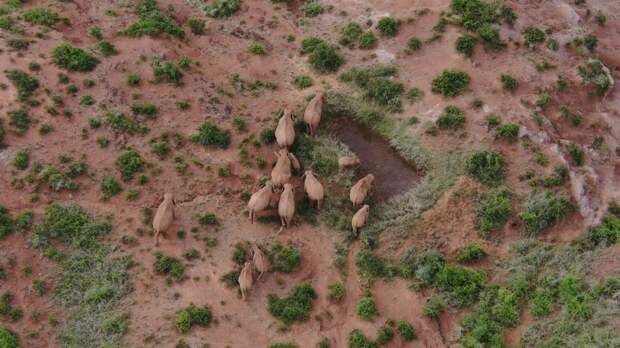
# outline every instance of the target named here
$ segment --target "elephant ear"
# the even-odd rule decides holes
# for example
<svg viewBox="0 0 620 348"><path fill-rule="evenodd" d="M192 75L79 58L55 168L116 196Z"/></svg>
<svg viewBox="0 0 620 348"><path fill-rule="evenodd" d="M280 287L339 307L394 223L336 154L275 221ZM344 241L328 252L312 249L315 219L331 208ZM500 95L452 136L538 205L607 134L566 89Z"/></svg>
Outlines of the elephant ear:
<svg viewBox="0 0 620 348"><path fill-rule="evenodd" d="M300 163L293 153L290 153L289 151L289 157L292 163L293 168L297 171L299 171L301 168Z"/></svg>

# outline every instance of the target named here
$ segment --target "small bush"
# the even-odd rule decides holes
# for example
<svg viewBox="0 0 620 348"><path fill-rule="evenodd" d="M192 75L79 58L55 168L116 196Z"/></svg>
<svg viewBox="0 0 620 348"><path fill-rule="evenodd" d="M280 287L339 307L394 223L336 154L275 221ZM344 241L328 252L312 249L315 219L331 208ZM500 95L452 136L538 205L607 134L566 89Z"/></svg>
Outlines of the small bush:
<svg viewBox="0 0 620 348"><path fill-rule="evenodd" d="M507 188L501 187L485 193L480 193L476 199L477 227L483 237L488 238L491 232L503 226L512 214L511 199L511 193Z"/></svg>
<svg viewBox="0 0 620 348"><path fill-rule="evenodd" d="M422 44L421 40L416 37L411 37L408 42L408 49L411 51L416 51L420 49L422 45Z"/></svg>
<svg viewBox="0 0 620 348"><path fill-rule="evenodd" d="M27 132L30 127L31 121L28 111L25 109L17 109L19 110L9 111L10 125L14 127L18 135L23 135Z"/></svg>
<svg viewBox="0 0 620 348"><path fill-rule="evenodd" d="M483 26L485 27L480 28L478 32L486 49L493 50L500 50L506 47L506 43L501 40L500 34L498 30L488 25Z"/></svg>
<svg viewBox="0 0 620 348"><path fill-rule="evenodd" d="M138 152L132 148L127 148L118 158L116 162L117 166L121 172L121 176L123 180L128 181L134 177L136 173L142 172L144 169L145 163Z"/></svg>
<svg viewBox="0 0 620 348"><path fill-rule="evenodd" d="M198 134L192 135L190 137L190 141L198 143L204 146L216 146L226 150L230 144L230 130L223 130L213 123L208 121L207 121L202 124L198 130Z"/></svg>
<svg viewBox="0 0 620 348"><path fill-rule="evenodd" d="M377 24L377 28L382 35L389 37L394 37L398 34L400 26L400 22L392 17L382 17Z"/></svg>
<svg viewBox="0 0 620 348"><path fill-rule="evenodd" d="M528 306L529 311L533 316L538 317L544 317L548 316L552 313L553 309L553 297L551 292L547 289L539 289L532 295L529 301Z"/></svg>
<svg viewBox="0 0 620 348"><path fill-rule="evenodd" d="M92 56L85 51L69 44L62 44L54 49L52 52L52 59L53 63L62 68L73 71L86 72L94 70L99 63L98 59Z"/></svg>
<svg viewBox="0 0 620 348"><path fill-rule="evenodd" d="M358 316L362 319L368 321L373 321L378 314L379 314L374 300L375 299L370 296L364 297L360 299L357 305L356 310Z"/></svg>
<svg viewBox="0 0 620 348"><path fill-rule="evenodd" d="M579 65L577 68L578 75L581 77L584 83L591 84L595 86L593 93L599 96L603 96L607 94L610 90L613 85L613 82L608 75L603 64L600 60L596 59L590 59L583 65Z"/></svg>
<svg viewBox="0 0 620 348"><path fill-rule="evenodd" d="M344 285L340 282L335 282L337 283L333 283L328 286L328 293L327 297L330 301L335 302L339 302L343 300L345 296L346 292Z"/></svg>
<svg viewBox="0 0 620 348"><path fill-rule="evenodd" d="M177 281L183 280L185 275L185 268L181 261L177 258L165 255L160 252L155 253L156 259L153 266L156 273L168 276Z"/></svg>
<svg viewBox="0 0 620 348"><path fill-rule="evenodd" d="M466 159L466 170L468 174L485 184L493 186L500 184L504 177L505 173L504 165L505 165L504 157L500 154L496 152L488 150L481 150L473 153Z"/></svg>
<svg viewBox="0 0 620 348"><path fill-rule="evenodd" d="M185 37L185 32L168 16L162 13L156 0L140 0L136 8L136 14L140 17L138 21L132 24L125 30L121 34L134 37L146 36L145 35L156 37L164 34L168 34L181 39Z"/></svg>
<svg viewBox="0 0 620 348"><path fill-rule="evenodd" d="M456 51L462 54L467 57L471 57L473 55L476 43L477 43L477 38L469 34L463 34L456 40L455 45Z"/></svg>
<svg viewBox="0 0 620 348"><path fill-rule="evenodd" d="M343 27L340 32L341 35L338 42L342 45L351 48L355 47L363 33L362 27L358 23L354 22L350 22Z"/></svg>
<svg viewBox="0 0 620 348"><path fill-rule="evenodd" d="M131 86L137 86L140 84L141 80L141 76L135 73L130 73L127 78L127 83Z"/></svg>
<svg viewBox="0 0 620 348"><path fill-rule="evenodd" d="M423 314L428 317L434 320L438 319L440 314L444 311L445 307L445 303L442 297L438 295L434 295L428 299L423 309Z"/></svg>
<svg viewBox="0 0 620 348"><path fill-rule="evenodd" d="M436 280L436 284L439 289L443 291L445 297L448 303L456 307L465 307L471 305L477 300L479 295L486 283L486 274L482 271L476 270L454 265L446 265L437 275Z"/></svg>
<svg viewBox="0 0 620 348"><path fill-rule="evenodd" d="M275 317L287 324L296 321L304 321L308 319L313 305L313 301L317 298L317 294L309 283L302 283L294 288L292 292L288 297L280 298L274 295L270 295L268 307L270 313Z"/></svg>
<svg viewBox="0 0 620 348"><path fill-rule="evenodd" d="M571 143L566 146L567 151L573 162L576 166L581 166L584 164L585 160L585 153L582 148L578 145L574 143Z"/></svg>
<svg viewBox="0 0 620 348"><path fill-rule="evenodd" d="M113 44L108 41L104 39L104 40L99 41L96 45L96 49L105 57L113 56L114 55L118 54L118 52L116 48Z"/></svg>
<svg viewBox="0 0 620 348"><path fill-rule="evenodd" d="M545 111L549 105L551 101L551 96L547 93L542 93L536 103L539 108L543 111Z"/></svg>
<svg viewBox="0 0 620 348"><path fill-rule="evenodd" d="M153 72L156 83L165 82L172 83L178 86L182 84L183 73L173 62L169 61L155 61L152 65Z"/></svg>
<svg viewBox="0 0 620 348"><path fill-rule="evenodd" d="M298 346L295 342L286 342L284 343L276 343L269 345L269 347L267 348L299 348L299 344Z"/></svg>
<svg viewBox="0 0 620 348"><path fill-rule="evenodd" d="M188 20L188 24L192 33L196 35L203 35L205 32L206 25L206 21L202 19L194 17L193 17Z"/></svg>
<svg viewBox="0 0 620 348"><path fill-rule="evenodd" d="M253 43L248 49L249 52L256 55L266 55L267 53L267 51L265 47L261 44L257 43Z"/></svg>
<svg viewBox="0 0 620 348"><path fill-rule="evenodd" d="M432 89L433 93L438 93L448 97L454 97L459 95L463 93L467 88L470 82L470 77L465 72L458 70L450 70L448 69L443 71L441 75L435 78L432 82Z"/></svg>
<svg viewBox="0 0 620 348"><path fill-rule="evenodd" d="M56 13L44 8L32 8L25 10L22 14L24 20L32 24L47 26L51 27L61 20L61 17Z"/></svg>
<svg viewBox="0 0 620 348"><path fill-rule="evenodd" d="M235 13L240 9L240 0L215 0L205 7L205 12L209 17L216 18L226 18L231 16Z"/></svg>
<svg viewBox="0 0 620 348"><path fill-rule="evenodd" d="M470 244L460 249L456 258L457 262L464 264L474 263L479 261L484 258L488 254L477 244Z"/></svg>
<svg viewBox="0 0 620 348"><path fill-rule="evenodd" d="M391 326L384 325L379 328L379 329L377 333L377 337L376 342L379 345L384 345L388 343L393 340L394 335L394 331Z"/></svg>
<svg viewBox="0 0 620 348"><path fill-rule="evenodd" d="M368 31L370 32L365 32L360 35L359 42L359 47L362 49L371 49L375 47L376 45L377 39L373 32Z"/></svg>
<svg viewBox="0 0 620 348"><path fill-rule="evenodd" d="M19 338L17 334L7 328L0 326L0 347L5 348L20 348Z"/></svg>
<svg viewBox="0 0 620 348"><path fill-rule="evenodd" d="M315 17L321 14L326 10L319 0L306 0L303 6L303 11L305 16L308 17Z"/></svg>
<svg viewBox="0 0 620 348"><path fill-rule="evenodd" d="M337 71L344 62L344 60L338 51L336 47L323 42L316 45L312 50L309 57L309 62L314 69L321 73L328 73Z"/></svg>
<svg viewBox="0 0 620 348"><path fill-rule="evenodd" d="M527 196L522 204L523 208L519 216L524 226L525 233L529 235L535 235L552 226L559 221L564 218L571 204L565 198L556 196L547 191L534 191Z"/></svg>
<svg viewBox="0 0 620 348"><path fill-rule="evenodd" d="M294 78L294 79L292 83L296 88L301 90L304 89L311 87L313 85L313 81L311 77L309 76L303 75L299 75Z"/></svg>
<svg viewBox="0 0 620 348"><path fill-rule="evenodd" d="M463 127L465 122L465 118L464 114L462 110L455 106L450 105L445 108L443 112L440 116L436 121L436 125L441 129L450 129L455 130Z"/></svg>
<svg viewBox="0 0 620 348"><path fill-rule="evenodd" d="M21 150L17 152L16 152L14 157L13 160L13 164L16 169L20 170L24 170L28 168L29 164L30 157L28 151Z"/></svg>
<svg viewBox="0 0 620 348"><path fill-rule="evenodd" d="M104 199L108 199L122 191L122 187L120 183L117 181L115 177L108 175L107 175L103 177L101 185L101 189Z"/></svg>
<svg viewBox="0 0 620 348"><path fill-rule="evenodd" d="M500 79L503 85L503 88L511 92L515 92L519 85L519 84L517 80L513 77L507 74L501 74Z"/></svg>
<svg viewBox="0 0 620 348"><path fill-rule="evenodd" d="M415 328L408 322L403 320L399 320L397 323L397 328L399 333L403 339L403 340L407 341L411 341L417 339L417 334Z"/></svg>
<svg viewBox="0 0 620 348"><path fill-rule="evenodd" d="M584 46L588 49L590 53L594 53L598 44L598 39L595 34L590 34L586 36L583 41L584 42Z"/></svg>
<svg viewBox="0 0 620 348"><path fill-rule="evenodd" d="M38 80L25 72L17 69L4 71L8 80L14 85L18 92L18 96L19 100L26 100L38 89L40 85Z"/></svg>
<svg viewBox="0 0 620 348"><path fill-rule="evenodd" d="M421 288L427 287L434 284L438 273L443 269L446 263L445 257L437 251L432 249L422 251L412 247L403 257L402 256L400 273L402 277L409 279L415 279Z"/></svg>
<svg viewBox="0 0 620 348"><path fill-rule="evenodd" d="M349 335L348 340L348 348L378 348L378 344L367 338L361 331L356 329L352 331Z"/></svg>
<svg viewBox="0 0 620 348"><path fill-rule="evenodd" d="M272 266L275 271L286 273L290 273L295 271L298 269L301 262L301 254L300 250L291 245L292 246L285 247L280 244L274 244L271 249L270 255Z"/></svg>
<svg viewBox="0 0 620 348"><path fill-rule="evenodd" d="M533 48L538 44L542 43L546 40L546 36L544 32L538 28L530 26L524 29L523 34L526 43L527 43L528 47Z"/></svg>
<svg viewBox="0 0 620 348"><path fill-rule="evenodd" d="M10 215L9 210L5 207L1 205L0 206L0 239L4 238L13 232L14 228L13 220Z"/></svg>
<svg viewBox="0 0 620 348"><path fill-rule="evenodd" d="M497 127L496 131L498 136L509 141L509 142L513 142L517 140L519 133L519 125L512 123L508 123Z"/></svg>
<svg viewBox="0 0 620 348"><path fill-rule="evenodd" d="M180 333L184 334L190 331L191 327L194 325L205 327L209 326L213 318L212 313L210 307L206 306L202 307L197 307L193 304L190 304L189 306L181 310L176 313L176 326Z"/></svg>

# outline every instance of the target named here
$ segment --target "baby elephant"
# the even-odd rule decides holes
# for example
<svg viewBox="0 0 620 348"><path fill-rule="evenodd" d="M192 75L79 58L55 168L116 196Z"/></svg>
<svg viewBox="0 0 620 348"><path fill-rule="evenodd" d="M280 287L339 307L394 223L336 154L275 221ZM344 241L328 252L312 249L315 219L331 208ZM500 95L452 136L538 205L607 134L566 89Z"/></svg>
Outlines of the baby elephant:
<svg viewBox="0 0 620 348"><path fill-rule="evenodd" d="M350 193L350 199L354 206L358 206L364 201L370 190L374 181L374 174L369 174L361 179L351 188Z"/></svg>
<svg viewBox="0 0 620 348"><path fill-rule="evenodd" d="M252 194L248 203L249 218L252 224L257 213L267 208L271 201L273 193L273 185L268 181L263 188Z"/></svg>
<svg viewBox="0 0 620 348"><path fill-rule="evenodd" d="M165 236L166 231L170 228L175 217L175 211L174 213L175 204L172 193L165 193L164 198L162 202L159 206L154 217L153 222L153 227L155 234L155 246L159 246L159 238L162 233Z"/></svg>
<svg viewBox="0 0 620 348"><path fill-rule="evenodd" d="M354 214L351 224L352 224L352 229L355 236L358 236L359 229L361 229L365 224L367 218L369 214L369 205L365 204Z"/></svg>
<svg viewBox="0 0 620 348"><path fill-rule="evenodd" d="M261 280L260 279L264 273L268 272L269 268L269 260L258 246L254 245L252 247L252 261L255 268L259 274L257 280Z"/></svg>
<svg viewBox="0 0 620 348"><path fill-rule="evenodd" d="M325 99L325 94L323 91L319 91L315 96L309 103L306 108L304 116L304 120L308 127L310 135L314 135L315 134L321 119L323 106Z"/></svg>
<svg viewBox="0 0 620 348"><path fill-rule="evenodd" d="M294 190L292 185L288 183L284 185L284 191L282 192L278 206L278 211L281 221L282 226L279 231L280 233L284 227L288 228L291 224L294 216L295 210Z"/></svg>
<svg viewBox="0 0 620 348"><path fill-rule="evenodd" d="M319 209L322 201L324 197L324 190L323 186L320 182L316 177L312 171L307 170L304 175L305 176L304 187L309 199L317 202L317 209Z"/></svg>
<svg viewBox="0 0 620 348"><path fill-rule="evenodd" d="M279 146L283 148L287 148L291 146L294 142L295 138L295 134L294 125L292 118L292 114L290 110L286 108L283 114L278 123L275 133L276 140Z"/></svg>
<svg viewBox="0 0 620 348"><path fill-rule="evenodd" d="M341 170L357 166L361 163L359 159L355 157L345 156L338 158L338 165L340 170Z"/></svg>
<svg viewBox="0 0 620 348"><path fill-rule="evenodd" d="M253 285L253 267L251 262L245 262L244 266L241 271L238 280L239 285L243 300L245 301L247 292L249 292Z"/></svg>

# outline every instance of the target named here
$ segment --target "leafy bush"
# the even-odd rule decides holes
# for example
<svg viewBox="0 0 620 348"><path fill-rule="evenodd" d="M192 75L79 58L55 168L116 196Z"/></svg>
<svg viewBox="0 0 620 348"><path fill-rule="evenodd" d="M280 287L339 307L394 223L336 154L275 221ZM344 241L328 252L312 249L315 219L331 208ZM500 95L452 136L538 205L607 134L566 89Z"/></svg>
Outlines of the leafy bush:
<svg viewBox="0 0 620 348"><path fill-rule="evenodd" d="M473 263L477 262L486 257L487 253L477 244L470 244L460 249L456 258L457 262L465 264Z"/></svg>
<svg viewBox="0 0 620 348"><path fill-rule="evenodd" d="M546 37L545 33L543 31L536 27L532 26L528 27L523 30L523 34L525 41L530 48L534 48L537 44L543 43L545 41Z"/></svg>
<svg viewBox="0 0 620 348"><path fill-rule="evenodd" d="M582 148L578 145L574 143L571 143L566 146L567 151L573 162L576 166L581 166L584 164L585 160L585 153Z"/></svg>
<svg viewBox="0 0 620 348"><path fill-rule="evenodd" d="M269 253L273 269L279 272L288 273L294 272L298 269L301 262L301 251L292 245L285 247L280 244L274 244L271 248L270 253Z"/></svg>
<svg viewBox="0 0 620 348"><path fill-rule="evenodd" d="M350 22L341 29L340 33L339 44L352 48L358 43L360 37L363 33L362 27L358 23L354 22Z"/></svg>
<svg viewBox="0 0 620 348"><path fill-rule="evenodd" d="M441 94L448 97L453 97L457 96L461 94L465 91L468 86L470 82L470 77L464 72L460 70L455 70L445 69L441 75L432 80L432 92Z"/></svg>
<svg viewBox="0 0 620 348"><path fill-rule="evenodd" d="M162 13L158 6L157 0L140 0L136 8L136 14L140 17L138 21L132 24L125 30L121 34L134 37L139 37L144 35L156 37L163 34L167 34L181 39L185 37L185 31L176 24L172 18Z"/></svg>
<svg viewBox="0 0 620 348"><path fill-rule="evenodd" d="M386 325L382 325L379 329L377 333L377 337L376 342L379 345L384 345L388 343L393 340L394 335L394 331L391 326Z"/></svg>
<svg viewBox="0 0 620 348"><path fill-rule="evenodd" d="M105 117L106 123L110 125L115 131L119 131L126 132L130 134L139 133L145 133L147 130L147 128L141 125L137 124L131 119L127 117L124 113L117 111L110 111L105 113Z"/></svg>
<svg viewBox="0 0 620 348"><path fill-rule="evenodd" d="M404 320L399 320L397 323L397 328L399 333L405 342L406 341L411 341L417 338L417 334L415 328L408 322Z"/></svg>
<svg viewBox="0 0 620 348"><path fill-rule="evenodd" d="M411 51L415 51L420 49L422 44L421 40L416 37L411 37L408 42L408 49Z"/></svg>
<svg viewBox="0 0 620 348"><path fill-rule="evenodd" d="M101 189L104 199L108 199L122 191L122 187L120 183L117 181L115 177L108 175L107 175L103 177L101 185Z"/></svg>
<svg viewBox="0 0 620 348"><path fill-rule="evenodd" d="M181 261L177 258L165 255L160 252L156 252L155 257L156 259L153 266L156 273L168 276L177 281L183 280L185 275L185 268Z"/></svg>
<svg viewBox="0 0 620 348"><path fill-rule="evenodd" d="M476 200L477 226L483 237L488 238L490 234L490 232L503 226L512 214L511 200L511 193L506 187L500 187L485 193L480 193Z"/></svg>
<svg viewBox="0 0 620 348"><path fill-rule="evenodd" d="M127 78L127 83L131 86L136 86L140 84L141 80L141 76L135 73L130 73Z"/></svg>
<svg viewBox="0 0 620 348"><path fill-rule="evenodd" d="M193 304L188 305L190 306L176 312L176 326L180 333L184 334L188 332L194 324L195 325L205 327L209 326L213 318L211 310L209 306L197 307Z"/></svg>
<svg viewBox="0 0 620 348"><path fill-rule="evenodd" d="M375 47L377 40L377 39L373 32L368 31L360 35L359 42L359 47L362 49L371 49Z"/></svg>
<svg viewBox="0 0 620 348"><path fill-rule="evenodd" d="M23 170L28 169L30 156L28 151L21 150L17 152L16 152L14 157L13 160L13 164L17 170Z"/></svg>
<svg viewBox="0 0 620 348"><path fill-rule="evenodd" d="M506 47L506 43L501 40L500 34L498 30L488 25L481 27L478 32L483 43L486 48L492 50L500 50Z"/></svg>
<svg viewBox="0 0 620 348"><path fill-rule="evenodd" d="M586 235L584 239L579 242L584 249L593 249L598 246L610 246L619 242L620 242L620 220L617 216L609 215L605 215L602 220L601 223L595 226L589 227Z"/></svg>
<svg viewBox="0 0 620 348"><path fill-rule="evenodd" d="M486 283L486 274L482 271L476 270L454 265L447 265L436 275L436 285L443 292L447 302L456 307L463 307L471 305L477 300L479 295Z"/></svg>
<svg viewBox="0 0 620 348"><path fill-rule="evenodd" d="M394 37L398 34L400 26L400 22L392 17L382 17L377 24L377 28L382 35L389 37Z"/></svg>
<svg viewBox="0 0 620 348"><path fill-rule="evenodd" d="M94 70L100 61L83 50L68 44L62 44L56 47L52 52L52 59L53 63L62 68L73 71L86 72Z"/></svg>
<svg viewBox="0 0 620 348"><path fill-rule="evenodd" d="M267 348L296 348L300 347L294 342L286 342L284 343L276 343L272 344Z"/></svg>
<svg viewBox="0 0 620 348"><path fill-rule="evenodd" d="M541 110L546 110L548 106L551 101L551 96L547 93L542 93L536 103L538 107L540 107Z"/></svg>
<svg viewBox="0 0 620 348"><path fill-rule="evenodd" d="M248 49L249 52L256 55L263 55L267 54L267 50L266 49L262 44L258 43L253 43Z"/></svg>
<svg viewBox="0 0 620 348"><path fill-rule="evenodd" d="M268 308L270 313L275 317L288 324L294 321L304 321L308 319L313 305L313 301L317 298L317 294L309 283L302 283L294 288L290 295L288 297L280 298L274 295L270 295Z"/></svg>
<svg viewBox="0 0 620 348"><path fill-rule="evenodd" d="M340 66L344 63L344 59L342 57L339 53L336 47L323 42L319 43L311 50L309 58L309 62L315 70L321 73L328 73L337 71Z"/></svg>
<svg viewBox="0 0 620 348"><path fill-rule="evenodd" d="M326 43L321 39L316 37L308 37L310 38L303 39L301 43L301 54L307 54L313 52L318 45L322 43Z"/></svg>
<svg viewBox="0 0 620 348"><path fill-rule="evenodd" d="M205 12L209 17L216 18L226 18L231 16L235 13L240 9L240 0L215 0L205 7Z"/></svg>
<svg viewBox="0 0 620 348"><path fill-rule="evenodd" d="M519 82L513 77L507 74L501 74L500 79L503 85L504 89L513 92L518 88L519 84Z"/></svg>
<svg viewBox="0 0 620 348"><path fill-rule="evenodd" d="M32 24L48 26L50 27L54 25L61 20L61 17L56 13L44 8L40 8L31 8L23 11L22 15L24 20Z"/></svg>
<svg viewBox="0 0 620 348"><path fill-rule="evenodd" d="M498 136L511 142L513 142L517 140L519 133L519 125L512 123L506 123L506 124L499 126L496 131Z"/></svg>
<svg viewBox="0 0 620 348"><path fill-rule="evenodd" d="M5 326L0 326L0 347L5 348L20 348L19 338L17 334L7 328L3 327Z"/></svg>
<svg viewBox="0 0 620 348"><path fill-rule="evenodd" d="M1 205L0 206L0 239L4 238L13 232L14 228L13 223L13 221L7 208Z"/></svg>
<svg viewBox="0 0 620 348"><path fill-rule="evenodd" d="M178 86L182 84L183 73L173 62L169 61L161 61L157 60L152 63L152 68L156 84L157 83L164 82L173 83Z"/></svg>
<svg viewBox="0 0 620 348"><path fill-rule="evenodd" d="M594 53L598 43L598 39L595 34L590 34L586 36L583 41L584 42L584 46L591 52L589 53Z"/></svg>
<svg viewBox="0 0 620 348"><path fill-rule="evenodd" d="M454 14L459 15L459 24L468 30L473 31L477 30L485 24L496 23L501 17L501 12L500 12L497 4L493 3L486 3L479 0L452 0L450 7Z"/></svg>
<svg viewBox="0 0 620 348"><path fill-rule="evenodd" d="M8 113L10 120L10 125L16 128L16 133L21 136L25 134L28 130L31 124L31 120L28 111L25 109L17 109L19 110L9 111Z"/></svg>
<svg viewBox="0 0 620 348"><path fill-rule="evenodd" d="M138 152L132 148L127 148L118 158L116 162L117 166L121 172L121 176L123 180L128 181L134 177L136 173L142 172L144 169L145 163Z"/></svg>
<svg viewBox="0 0 620 348"><path fill-rule="evenodd" d="M463 335L460 340L464 347L487 346L503 346L502 332L504 328L515 327L519 322L519 315L520 307L516 295L509 290L495 285L487 287L480 295L480 301L476 307L475 312L465 318L461 324L463 328Z"/></svg>
<svg viewBox="0 0 620 348"><path fill-rule="evenodd" d="M387 106L390 111L397 111L401 109L401 103L400 98L404 92L404 87L402 83L383 78L375 78L369 80L366 89L366 97L382 106Z"/></svg>
<svg viewBox="0 0 620 348"><path fill-rule="evenodd" d="M335 282L337 283L333 283L328 286L328 293L327 298L331 301L335 302L339 302L343 299L344 299L346 292L344 285L340 282Z"/></svg>
<svg viewBox="0 0 620 348"><path fill-rule="evenodd" d="M395 271L390 266L387 261L380 257L375 255L369 247L363 247L356 256L356 265L358 268L358 272L362 278L370 279L370 280L378 278L386 277L390 277L394 275Z"/></svg>
<svg viewBox="0 0 620 348"><path fill-rule="evenodd" d="M544 317L548 316L552 313L553 309L553 295L549 289L539 289L531 296L528 305L529 311L533 316L538 317Z"/></svg>
<svg viewBox="0 0 620 348"><path fill-rule="evenodd" d="M205 146L215 146L219 147L223 149L227 148L230 144L230 130L223 130L213 123L206 120L198 129L198 134L190 135L190 140L193 142L199 143Z"/></svg>
<svg viewBox="0 0 620 348"><path fill-rule="evenodd" d="M473 56L474 49L478 39L474 36L469 34L463 34L456 39L455 46L456 50L460 53L467 57Z"/></svg>
<svg viewBox="0 0 620 348"><path fill-rule="evenodd" d="M113 44L108 41L104 39L104 40L99 41L96 45L96 49L105 57L113 56L114 55L118 54L118 52L116 48Z"/></svg>
<svg viewBox="0 0 620 348"><path fill-rule="evenodd" d="M505 161L503 156L496 152L488 150L482 150L472 153L466 160L466 170L468 174L485 184L493 186L498 185L503 180L505 172L504 165Z"/></svg>
<svg viewBox="0 0 620 348"><path fill-rule="evenodd" d="M361 331L356 329L350 332L348 339L348 348L376 348L379 346L374 342L366 337Z"/></svg>
<svg viewBox="0 0 620 348"><path fill-rule="evenodd" d="M547 191L532 191L525 199L522 205L523 209L519 215L519 217L524 225L524 232L529 235L534 235L552 226L564 217L571 205L565 198L556 196Z"/></svg>
<svg viewBox="0 0 620 348"><path fill-rule="evenodd" d="M427 301L423 309L423 314L428 317L432 319L437 320L440 314L444 311L445 307L445 302L441 296L437 295L432 295Z"/></svg>
<svg viewBox="0 0 620 348"><path fill-rule="evenodd" d="M464 114L462 110L455 106L450 105L445 108L443 112L436 121L436 125L441 129L450 129L455 130L463 127L465 122L465 118Z"/></svg>
<svg viewBox="0 0 620 348"><path fill-rule="evenodd" d="M206 21L200 18L193 17L188 20L188 24L192 33L196 35L203 35L205 31L206 25Z"/></svg>
<svg viewBox="0 0 620 348"><path fill-rule="evenodd" d="M368 297L364 297L360 299L357 305L356 310L358 316L362 319L368 321L373 321L375 317L379 314L373 297L369 296Z"/></svg>
<svg viewBox="0 0 620 348"><path fill-rule="evenodd" d="M2 119L0 119L0 149L4 147L5 146L4 142L6 133Z"/></svg>
<svg viewBox="0 0 620 348"><path fill-rule="evenodd" d="M142 115L146 116L146 118L150 119L154 119L158 113L159 111L158 107L154 104L150 102L145 102L141 103L136 103L132 104L131 109L132 112L137 115Z"/></svg>
<svg viewBox="0 0 620 348"><path fill-rule="evenodd" d="M303 6L303 11L305 16L308 17L315 17L321 14L325 11L325 9L319 0L306 0Z"/></svg>
<svg viewBox="0 0 620 348"><path fill-rule="evenodd" d="M8 80L14 85L18 92L18 96L19 100L25 100L29 98L33 93L40 85L38 80L25 72L21 70L15 69L5 71L5 74Z"/></svg>
<svg viewBox="0 0 620 348"><path fill-rule="evenodd" d="M298 89L305 89L310 87L313 85L313 81L311 77L306 75L299 75L295 77L293 81L293 85Z"/></svg>
<svg viewBox="0 0 620 348"><path fill-rule="evenodd" d="M439 252L433 249L425 250L419 250L414 248L407 251L401 260L401 267L400 274L405 278L418 280L420 287L426 287L431 285L435 282L437 275L444 267L446 263L445 257Z"/></svg>
<svg viewBox="0 0 620 348"><path fill-rule="evenodd" d="M606 95L610 90L613 85L613 82L606 71L605 67L601 61L597 59L590 59L583 65L579 65L577 68L578 75L582 78L584 84L591 84L595 86L593 93L597 95L602 96Z"/></svg>

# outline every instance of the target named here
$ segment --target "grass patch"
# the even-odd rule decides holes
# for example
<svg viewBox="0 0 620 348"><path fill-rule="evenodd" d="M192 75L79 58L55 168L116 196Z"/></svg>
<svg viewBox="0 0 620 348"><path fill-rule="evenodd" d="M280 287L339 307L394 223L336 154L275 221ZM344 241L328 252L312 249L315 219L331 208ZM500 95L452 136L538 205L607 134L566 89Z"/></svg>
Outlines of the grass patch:
<svg viewBox="0 0 620 348"><path fill-rule="evenodd" d="M473 153L466 159L466 169L468 174L482 183L492 186L498 185L502 182L505 175L505 161L503 156L496 152L488 150L481 150Z"/></svg>
<svg viewBox="0 0 620 348"><path fill-rule="evenodd" d="M185 33L182 28L177 25L172 18L162 13L156 0L140 0L136 8L136 13L140 19L132 24L120 34L134 37L147 36L157 37L166 34L181 39L185 38Z"/></svg>
<svg viewBox="0 0 620 348"><path fill-rule="evenodd" d="M39 81L27 73L21 70L15 69L5 71L5 75L10 82L14 85L18 92L18 99L23 101L28 99L40 86Z"/></svg>
<svg viewBox="0 0 620 348"><path fill-rule="evenodd" d="M241 0L213 0L210 4L205 6L204 10L206 15L213 18L227 18L231 16L237 12L240 8Z"/></svg>
<svg viewBox="0 0 620 348"><path fill-rule="evenodd" d="M508 220L512 214L511 197L510 191L504 187L500 187L487 192L481 193L478 196L476 200L476 212L477 216L476 225L482 237L489 238L491 233L495 230L500 229Z"/></svg>
<svg viewBox="0 0 620 348"><path fill-rule="evenodd" d="M538 234L546 229L551 227L564 218L571 206L570 202L564 198L553 194L548 191L532 191L524 200L522 204L522 210L519 214L519 217L524 226L524 232L530 236Z"/></svg>
<svg viewBox="0 0 620 348"><path fill-rule="evenodd" d="M460 70L453 70L447 69L442 72L442 74L432 80L432 92L435 93L441 94L447 97L454 97L459 95L463 93L467 88L470 82L470 78L468 74Z"/></svg>
<svg viewBox="0 0 620 348"><path fill-rule="evenodd" d="M180 310L176 312L175 324L179 332L182 334L189 332L194 325L203 327L207 327L212 323L213 317L211 310L209 306L198 307L191 303L189 306Z"/></svg>
<svg viewBox="0 0 620 348"><path fill-rule="evenodd" d="M279 272L286 273L291 273L297 271L300 265L301 261L301 251L297 248L293 246L289 246L285 247L280 244L274 244L271 248L269 255L272 266L274 270Z"/></svg>
<svg viewBox="0 0 620 348"><path fill-rule="evenodd" d="M269 298L268 310L272 315L286 324L289 324L296 321L304 321L308 319L313 306L313 301L317 298L317 294L309 283L302 283L294 288L290 295L284 298L280 298L274 295L270 295Z"/></svg>
<svg viewBox="0 0 620 348"><path fill-rule="evenodd" d="M52 51L52 60L55 65L68 70L82 72L88 72L94 70L100 61L85 51L69 44L61 44Z"/></svg>
<svg viewBox="0 0 620 348"><path fill-rule="evenodd" d="M189 139L193 142L201 144L206 147L209 146L215 146L224 149L228 148L230 144L230 130L223 130L213 123L206 120L198 129L198 134L190 135Z"/></svg>

